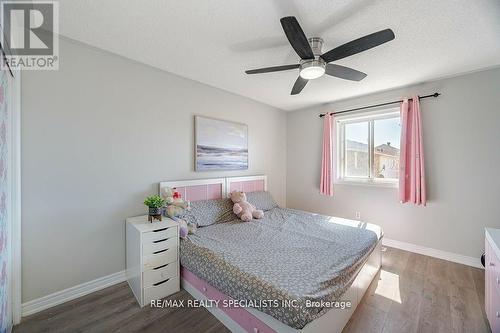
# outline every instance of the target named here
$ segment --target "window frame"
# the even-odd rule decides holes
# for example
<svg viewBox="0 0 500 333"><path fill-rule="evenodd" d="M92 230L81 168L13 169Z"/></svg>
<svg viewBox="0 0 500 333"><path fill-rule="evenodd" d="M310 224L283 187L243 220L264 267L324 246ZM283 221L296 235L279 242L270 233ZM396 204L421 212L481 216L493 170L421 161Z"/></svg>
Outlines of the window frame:
<svg viewBox="0 0 500 333"><path fill-rule="evenodd" d="M390 108L385 108L372 111L358 112L351 114L340 115L334 117L336 129L336 134L334 146L336 150L335 156L336 160L336 174L334 180L335 184L359 185L395 188L399 188L399 180L395 179L373 178L374 144L374 121L378 120L396 118L400 117L400 111L399 107L392 107ZM369 163L368 177L345 177L345 125L351 123L358 123L363 121L368 121L368 165Z"/></svg>

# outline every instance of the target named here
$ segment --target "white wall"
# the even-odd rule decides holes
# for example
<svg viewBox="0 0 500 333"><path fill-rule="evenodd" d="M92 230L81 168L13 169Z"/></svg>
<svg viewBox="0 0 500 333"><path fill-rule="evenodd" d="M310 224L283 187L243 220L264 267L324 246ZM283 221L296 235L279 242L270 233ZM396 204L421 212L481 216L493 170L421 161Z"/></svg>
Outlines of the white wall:
<svg viewBox="0 0 500 333"><path fill-rule="evenodd" d="M143 65L103 51L62 39L60 43L60 71L26 71L22 75L22 289L24 302L125 269L125 217L147 213L142 203L145 196L156 193L158 181L169 180L259 174L267 174L271 191L279 203L285 204L286 148L286 117L284 112L251 100ZM196 173L193 169L193 131L195 114L246 123L249 127L249 171L242 171Z"/></svg>
<svg viewBox="0 0 500 333"><path fill-rule="evenodd" d="M354 219L356 210L361 212L361 220L379 224L383 227L387 238L465 255L478 257L484 249L484 226L500 226L500 69L495 69L344 101L333 105L325 105L289 113L287 117L287 203L289 207ZM443 95L436 99L425 99L420 102L423 115L424 143L428 198L427 208L399 204L396 189L348 185L335 185L333 198L319 195L322 124L318 114L331 111L400 99L404 95L432 93L439 90Z"/></svg>

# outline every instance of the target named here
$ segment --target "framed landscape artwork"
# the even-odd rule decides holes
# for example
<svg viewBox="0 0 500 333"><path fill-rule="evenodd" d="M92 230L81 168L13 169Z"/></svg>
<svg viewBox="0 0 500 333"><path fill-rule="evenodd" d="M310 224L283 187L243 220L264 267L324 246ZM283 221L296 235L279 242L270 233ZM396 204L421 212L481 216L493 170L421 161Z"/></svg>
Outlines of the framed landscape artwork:
<svg viewBox="0 0 500 333"><path fill-rule="evenodd" d="M199 116L195 116L195 167L196 171L224 170L244 170L248 169L248 126L244 124L215 119Z"/></svg>

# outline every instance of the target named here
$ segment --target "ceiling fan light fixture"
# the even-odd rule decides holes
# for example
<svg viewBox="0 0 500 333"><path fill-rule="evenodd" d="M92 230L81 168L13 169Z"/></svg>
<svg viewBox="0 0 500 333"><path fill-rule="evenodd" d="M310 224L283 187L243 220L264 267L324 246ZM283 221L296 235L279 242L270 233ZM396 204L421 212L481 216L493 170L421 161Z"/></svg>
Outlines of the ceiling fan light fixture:
<svg viewBox="0 0 500 333"><path fill-rule="evenodd" d="M325 62L320 58L316 59L308 60L304 60L301 62L299 75L304 79L309 80L315 79L320 77L325 74Z"/></svg>
<svg viewBox="0 0 500 333"><path fill-rule="evenodd" d="M325 73L325 69L321 67L309 67L302 69L300 72L300 76L304 79L310 80L315 79L320 77Z"/></svg>

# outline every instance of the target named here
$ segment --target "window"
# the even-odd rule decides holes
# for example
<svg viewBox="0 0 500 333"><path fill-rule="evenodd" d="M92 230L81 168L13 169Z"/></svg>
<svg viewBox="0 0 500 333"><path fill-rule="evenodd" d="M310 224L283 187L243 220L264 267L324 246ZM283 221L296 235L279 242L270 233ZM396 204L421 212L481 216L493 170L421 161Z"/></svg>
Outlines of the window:
<svg viewBox="0 0 500 333"><path fill-rule="evenodd" d="M375 112L359 113L336 117L337 135L337 182L373 184L397 185L399 174L400 134L401 130L399 108Z"/></svg>

